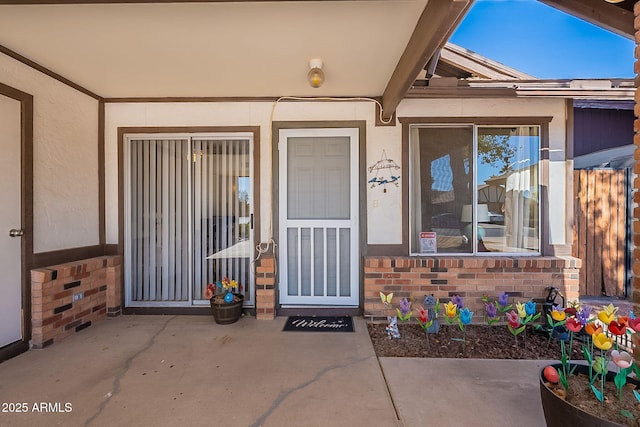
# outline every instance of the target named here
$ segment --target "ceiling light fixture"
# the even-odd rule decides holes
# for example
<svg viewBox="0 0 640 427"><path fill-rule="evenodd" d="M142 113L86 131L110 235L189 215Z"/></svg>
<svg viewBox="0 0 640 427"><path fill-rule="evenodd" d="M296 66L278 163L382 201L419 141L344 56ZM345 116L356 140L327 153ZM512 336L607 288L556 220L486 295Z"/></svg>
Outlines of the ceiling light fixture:
<svg viewBox="0 0 640 427"><path fill-rule="evenodd" d="M310 70L307 77L310 85L314 88L318 88L323 84L324 80L324 73L322 69L323 64L321 59L311 59L309 63Z"/></svg>
<svg viewBox="0 0 640 427"><path fill-rule="evenodd" d="M605 0L606 2L611 3L620 3L624 1L625 0Z"/></svg>

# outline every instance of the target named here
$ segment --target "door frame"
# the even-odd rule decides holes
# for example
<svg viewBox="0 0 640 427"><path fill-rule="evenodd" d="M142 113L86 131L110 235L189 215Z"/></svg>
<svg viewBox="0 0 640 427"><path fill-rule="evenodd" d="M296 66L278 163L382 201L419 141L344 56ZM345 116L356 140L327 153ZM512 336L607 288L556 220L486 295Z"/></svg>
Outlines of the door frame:
<svg viewBox="0 0 640 427"><path fill-rule="evenodd" d="M0 84L0 94L20 102L21 116L20 132L21 146L21 226L24 231L21 241L21 275L22 297L22 339L16 342L0 348L0 362L15 356L28 350L31 337L31 297L30 272L34 257L33 250L33 96L27 93L1 83ZM8 232L8 230L0 230L0 232Z"/></svg>
<svg viewBox="0 0 640 427"><path fill-rule="evenodd" d="M366 178L366 130L367 122L363 120L353 121L272 121L271 143L272 141L271 153L272 165L271 172L273 201L271 223L268 227L270 237L277 238L279 234L280 202L279 193L280 189L279 166L279 150L278 146L280 130L289 129L321 129L344 128L358 128L358 155L357 164L359 180L357 185L358 191L358 250L359 254L358 261L358 313L362 312L364 305L364 265L363 260L366 255L366 242L367 230L366 209L367 203ZM278 295L276 301L276 310L287 311L281 306ZM279 283L279 277L276 277L276 283ZM322 306L328 310L330 306ZM277 285L276 293L280 292ZM311 309L315 306L307 306Z"/></svg>
<svg viewBox="0 0 640 427"><path fill-rule="evenodd" d="M128 148L126 144L128 138L142 135L151 138L160 138L164 136L194 136L218 134L252 134L253 188L253 230L254 242L259 241L260 235L260 126L208 126L178 127L172 126L170 127L118 127L118 222L119 234L118 253L126 263L125 254L125 208L127 191L126 187L125 164L125 152ZM125 302L127 290L125 286L125 270L124 267L121 271L121 285L123 310L123 314L199 314L210 311L210 307L203 305L196 305L156 304L152 306L127 306ZM254 260L257 253L254 248L253 254ZM252 290L255 299L255 283Z"/></svg>

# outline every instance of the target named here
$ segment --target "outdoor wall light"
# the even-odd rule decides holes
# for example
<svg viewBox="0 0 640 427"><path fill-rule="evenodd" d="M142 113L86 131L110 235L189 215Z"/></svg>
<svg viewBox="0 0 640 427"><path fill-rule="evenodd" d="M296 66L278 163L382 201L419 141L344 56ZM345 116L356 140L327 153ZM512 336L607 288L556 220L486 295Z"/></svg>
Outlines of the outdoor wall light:
<svg viewBox="0 0 640 427"><path fill-rule="evenodd" d="M322 69L323 64L321 59L311 59L309 63L310 69L307 77L310 85L314 88L318 88L323 84L324 80L324 73Z"/></svg>

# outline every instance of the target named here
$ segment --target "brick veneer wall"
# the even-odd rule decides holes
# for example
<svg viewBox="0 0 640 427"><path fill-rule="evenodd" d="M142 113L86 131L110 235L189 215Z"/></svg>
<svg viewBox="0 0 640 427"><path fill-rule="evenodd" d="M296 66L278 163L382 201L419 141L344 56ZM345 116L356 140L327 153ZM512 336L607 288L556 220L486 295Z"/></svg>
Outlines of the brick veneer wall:
<svg viewBox="0 0 640 427"><path fill-rule="evenodd" d="M443 300L458 294L465 298L465 305L478 314L485 312L482 300L483 295L495 297L502 292L508 292L519 301L544 298L547 294L545 288L549 286L557 287L564 294L568 301L577 300L579 296L579 270L582 260L571 257L419 257L364 257L364 315L372 319L382 318L388 314L380 299L379 292L388 293L393 292L394 296L392 304L397 306L400 299L413 297L415 302L421 305L426 295L432 295Z"/></svg>
<svg viewBox="0 0 640 427"><path fill-rule="evenodd" d="M107 317L114 317L122 314L121 299L121 282L120 278L121 260L119 256L103 256L70 263L31 270L32 306L32 345L36 348L43 348L82 330ZM74 301L74 296L82 293L83 298Z"/></svg>
<svg viewBox="0 0 640 427"><path fill-rule="evenodd" d="M264 252L256 262L256 316L257 320L273 320L275 316L276 293L275 286L275 258L273 254Z"/></svg>

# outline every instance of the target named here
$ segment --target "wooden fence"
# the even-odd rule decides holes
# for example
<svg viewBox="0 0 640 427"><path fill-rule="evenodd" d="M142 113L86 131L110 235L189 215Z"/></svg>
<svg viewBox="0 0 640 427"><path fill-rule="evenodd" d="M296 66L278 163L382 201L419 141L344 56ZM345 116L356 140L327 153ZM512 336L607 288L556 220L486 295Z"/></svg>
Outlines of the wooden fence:
<svg viewBox="0 0 640 427"><path fill-rule="evenodd" d="M572 255L583 260L580 272L580 294L586 296L599 296L603 295L625 297L625 250L627 223L627 195L625 170L575 170L574 175L574 218Z"/></svg>

